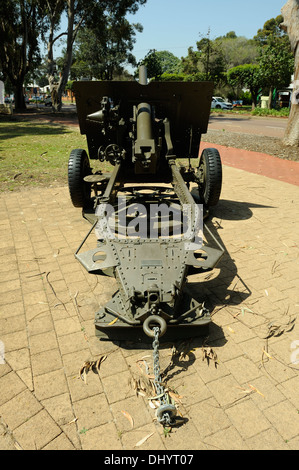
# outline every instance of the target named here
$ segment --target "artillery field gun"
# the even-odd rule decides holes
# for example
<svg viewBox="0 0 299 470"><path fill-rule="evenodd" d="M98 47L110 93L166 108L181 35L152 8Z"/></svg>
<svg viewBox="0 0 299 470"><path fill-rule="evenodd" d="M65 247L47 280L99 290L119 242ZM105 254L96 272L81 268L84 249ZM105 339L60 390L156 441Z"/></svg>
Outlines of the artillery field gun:
<svg viewBox="0 0 299 470"><path fill-rule="evenodd" d="M210 207L216 205L220 196L222 180L221 160L217 149L205 149L199 158L200 136L207 131L213 88L212 82L147 82L146 68L142 65L139 70L139 82L85 81L74 83L80 131L86 135L89 157L84 149L75 149L69 154L68 179L71 199L75 207L82 207L84 218L91 222L91 229L74 255L91 274L114 276L119 288L109 302L95 313L95 330L98 337L112 340L127 339L143 341L151 339L157 348L158 339L169 340L206 335L211 320L209 311L188 293L186 279L190 270L208 270L214 268L223 254L223 250L204 222ZM97 247L81 254L81 247L94 229L97 237ZM89 162L94 159L111 164L112 172L92 171ZM173 405L161 404L160 421L174 414ZM184 167L178 159L189 159Z"/></svg>
<svg viewBox="0 0 299 470"><path fill-rule="evenodd" d="M98 241L96 249L80 254L82 243L75 256L91 274L115 276L119 289L109 303L95 313L95 327L97 336L113 339L145 339L144 335L153 337L151 325L157 324L166 340L200 335L210 321L209 312L185 291L185 282L189 268L212 269L223 254L223 250L214 238L216 247L205 243L202 236L208 230L203 221L207 214L209 207L217 204L220 195L222 180L221 160L217 149L205 149L199 158L198 154L201 135L207 131L213 87L212 82L154 82L147 84L146 67L140 66L139 82L87 81L75 82L74 87L81 133L86 135L89 155L82 149L74 149L69 157L68 176L70 195L74 206L83 208L83 217L90 221L97 234ZM92 172L89 159L105 160L114 166L112 173ZM190 160L188 166L177 165L177 158ZM189 190L191 182L197 189L192 195ZM192 158L196 166L189 165Z"/></svg>

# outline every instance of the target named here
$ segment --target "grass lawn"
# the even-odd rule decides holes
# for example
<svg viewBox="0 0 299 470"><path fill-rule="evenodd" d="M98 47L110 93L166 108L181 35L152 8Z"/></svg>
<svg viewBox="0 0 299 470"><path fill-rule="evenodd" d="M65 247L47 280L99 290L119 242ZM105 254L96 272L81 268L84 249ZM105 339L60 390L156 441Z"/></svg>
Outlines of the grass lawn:
<svg viewBox="0 0 299 470"><path fill-rule="evenodd" d="M39 120L30 118L22 119L15 117L0 116L0 191L11 191L21 189L25 187L62 185L67 184L67 171L69 154L73 148L82 148L87 149L86 138L82 136L77 128L59 124L49 123L41 117Z"/></svg>

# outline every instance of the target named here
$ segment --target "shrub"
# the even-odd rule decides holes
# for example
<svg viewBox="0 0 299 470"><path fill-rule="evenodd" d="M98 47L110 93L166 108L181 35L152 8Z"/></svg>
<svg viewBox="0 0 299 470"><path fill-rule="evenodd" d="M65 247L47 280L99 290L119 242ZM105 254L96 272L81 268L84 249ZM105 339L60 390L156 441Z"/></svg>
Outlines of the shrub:
<svg viewBox="0 0 299 470"><path fill-rule="evenodd" d="M290 109L288 108L283 108L279 110L274 109L260 108L258 107L251 111L252 116L253 115L260 116L269 116L288 117L289 115Z"/></svg>

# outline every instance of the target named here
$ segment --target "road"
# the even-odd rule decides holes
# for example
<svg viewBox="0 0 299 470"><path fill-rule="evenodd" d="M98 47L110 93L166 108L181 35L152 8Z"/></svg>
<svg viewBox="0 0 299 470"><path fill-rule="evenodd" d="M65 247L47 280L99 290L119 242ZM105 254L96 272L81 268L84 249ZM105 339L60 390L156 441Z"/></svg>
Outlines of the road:
<svg viewBox="0 0 299 470"><path fill-rule="evenodd" d="M287 118L263 117L256 116L226 115L211 114L208 129L211 130L224 130L232 132L251 134L270 137L283 138L287 124ZM66 111L72 112L76 111L76 104L63 104L61 111L68 112ZM46 107L43 103L38 105L28 105L31 107L45 108L51 111L51 107Z"/></svg>
<svg viewBox="0 0 299 470"><path fill-rule="evenodd" d="M211 115L209 122L209 130L224 130L232 132L245 133L270 137L283 138L287 123L287 118L262 117L254 116L217 115Z"/></svg>

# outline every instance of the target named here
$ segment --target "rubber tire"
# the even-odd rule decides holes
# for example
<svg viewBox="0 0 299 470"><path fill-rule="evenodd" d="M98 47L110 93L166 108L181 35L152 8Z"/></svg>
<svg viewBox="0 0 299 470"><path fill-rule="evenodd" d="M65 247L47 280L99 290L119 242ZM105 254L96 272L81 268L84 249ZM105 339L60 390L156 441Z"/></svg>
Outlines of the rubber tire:
<svg viewBox="0 0 299 470"><path fill-rule="evenodd" d="M83 208L90 204L91 198L91 189L89 184L84 182L83 178L88 175L91 174L91 170L88 156L85 150L81 149L75 149L71 151L68 164L68 183L71 200L74 206Z"/></svg>
<svg viewBox="0 0 299 470"><path fill-rule="evenodd" d="M217 149L213 148L208 148L203 150L200 159L199 168L202 167L203 173L203 183L199 189L200 195L202 196L204 203L207 207L214 206L218 203L220 197L222 185L222 167L221 158L219 153Z"/></svg>

